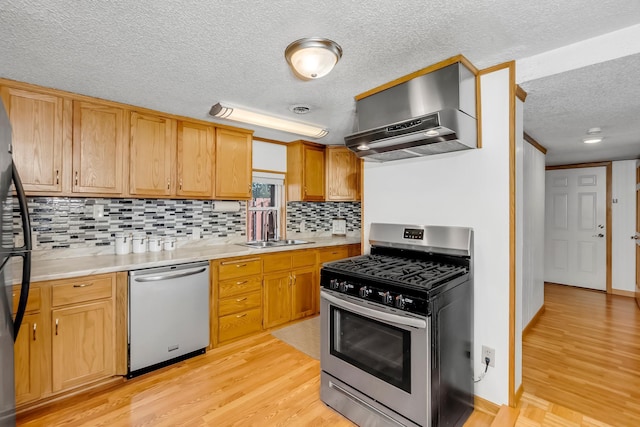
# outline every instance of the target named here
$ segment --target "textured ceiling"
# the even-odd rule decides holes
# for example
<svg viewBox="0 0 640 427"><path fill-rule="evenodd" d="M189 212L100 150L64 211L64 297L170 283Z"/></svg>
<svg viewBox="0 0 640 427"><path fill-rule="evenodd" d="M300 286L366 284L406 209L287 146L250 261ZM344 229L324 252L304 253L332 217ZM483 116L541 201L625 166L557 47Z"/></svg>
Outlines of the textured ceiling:
<svg viewBox="0 0 640 427"><path fill-rule="evenodd" d="M528 93L524 110L525 130L535 139L543 143L548 150L547 165L595 161L640 158L640 54L637 54L528 82L521 85ZM582 139L587 136L587 129L600 126L603 142L596 144L583 144Z"/></svg>
<svg viewBox="0 0 640 427"><path fill-rule="evenodd" d="M211 121L207 111L219 100L282 117L301 119L288 110L289 105L302 103L314 109L303 120L329 128L330 134L317 142L342 145L344 136L354 130L354 95L460 53L480 68L527 57L640 23L640 6L636 0L542 0L538 1L490 0L422 1L412 0L355 2L338 0L309 2L291 1L200 1L140 0L136 1L4 0L0 3L0 76L8 78ZM577 119L580 103L566 99L567 94L578 100L594 87L588 74L576 79L560 75L529 82L525 87L532 92L524 106L535 105L525 116L525 129L543 145L575 130L550 125L545 113L545 103L557 111L570 110L573 118L564 120L584 134L583 122ZM293 77L282 54L289 43L302 37L328 37L342 46L345 55L329 76L306 83ZM256 136L288 141L301 137L254 127ZM562 92L568 82L577 84L572 92ZM607 118L600 123L586 125L608 127Z"/></svg>

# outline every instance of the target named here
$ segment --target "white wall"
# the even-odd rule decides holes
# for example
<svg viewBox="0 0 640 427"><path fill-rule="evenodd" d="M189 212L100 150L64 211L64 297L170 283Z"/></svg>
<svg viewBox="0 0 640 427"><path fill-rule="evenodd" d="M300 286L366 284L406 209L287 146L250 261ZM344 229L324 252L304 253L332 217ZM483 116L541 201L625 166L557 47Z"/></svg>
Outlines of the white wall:
<svg viewBox="0 0 640 427"><path fill-rule="evenodd" d="M483 369L480 359L481 345L488 345L496 350L496 368L490 368L484 379L475 385L475 394L497 404L508 404L509 358L509 71L504 69L481 77L482 103L482 149L382 163L366 162L364 168L363 229L367 243L370 224L375 222L467 226L473 227L475 243L474 348L473 354L475 375L479 376Z"/></svg>
<svg viewBox="0 0 640 427"><path fill-rule="evenodd" d="M636 209L636 160L613 161L612 164L612 245L612 289L635 292L635 240L630 239L635 233Z"/></svg>
<svg viewBox="0 0 640 427"><path fill-rule="evenodd" d="M270 143L259 141L253 141L253 151L252 155L253 159L253 169L286 172L287 154L285 145Z"/></svg>
<svg viewBox="0 0 640 427"><path fill-rule="evenodd" d="M523 172L524 178L523 199L523 237L524 245L522 251L523 267L522 276L523 280L522 297L522 319L521 328L524 329L544 304L544 238L545 230L544 226L545 216L545 155L525 141L523 149L524 153Z"/></svg>

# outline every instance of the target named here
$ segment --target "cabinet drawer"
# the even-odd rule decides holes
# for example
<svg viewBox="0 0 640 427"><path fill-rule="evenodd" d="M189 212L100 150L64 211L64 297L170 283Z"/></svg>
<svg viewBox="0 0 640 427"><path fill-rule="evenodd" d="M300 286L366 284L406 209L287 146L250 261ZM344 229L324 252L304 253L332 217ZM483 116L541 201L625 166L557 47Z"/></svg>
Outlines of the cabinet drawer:
<svg viewBox="0 0 640 427"><path fill-rule="evenodd" d="M219 341L222 342L263 330L262 329L262 308L255 308L241 313L233 314L222 317L219 320Z"/></svg>
<svg viewBox="0 0 640 427"><path fill-rule="evenodd" d="M308 250L306 251L301 251L293 253L292 258L292 266L294 269L299 267L312 266L316 264L316 250Z"/></svg>
<svg viewBox="0 0 640 427"><path fill-rule="evenodd" d="M267 255L263 257L263 271L264 273L291 269L292 261L292 257L290 253L283 253L281 254Z"/></svg>
<svg viewBox="0 0 640 427"><path fill-rule="evenodd" d="M112 297L112 285L113 281L112 275L106 275L102 276L95 276L77 279L52 286L52 305L55 307L59 306L108 298Z"/></svg>
<svg viewBox="0 0 640 427"><path fill-rule="evenodd" d="M338 246L340 247L327 248L319 250L319 263L323 263L341 259L348 257L348 248L345 246Z"/></svg>
<svg viewBox="0 0 640 427"><path fill-rule="evenodd" d="M221 281L218 286L218 298L224 298L249 292L260 291L262 288L261 276L252 276L254 277L242 278L233 280Z"/></svg>
<svg viewBox="0 0 640 427"><path fill-rule="evenodd" d="M230 298L220 299L219 302L218 312L219 316L223 316L244 311L261 306L262 302L262 292L254 292L248 294L240 295Z"/></svg>
<svg viewBox="0 0 640 427"><path fill-rule="evenodd" d="M30 287L26 308L26 312L32 312L39 311L41 307L41 287ZM21 291L20 293L21 286L13 286L12 292L12 296L13 304L12 308L14 315L16 312L18 307Z"/></svg>
<svg viewBox="0 0 640 427"><path fill-rule="evenodd" d="M261 262L260 258L249 258L247 259L242 259L220 262L218 276L219 280L223 280L245 276L255 275L261 273Z"/></svg>

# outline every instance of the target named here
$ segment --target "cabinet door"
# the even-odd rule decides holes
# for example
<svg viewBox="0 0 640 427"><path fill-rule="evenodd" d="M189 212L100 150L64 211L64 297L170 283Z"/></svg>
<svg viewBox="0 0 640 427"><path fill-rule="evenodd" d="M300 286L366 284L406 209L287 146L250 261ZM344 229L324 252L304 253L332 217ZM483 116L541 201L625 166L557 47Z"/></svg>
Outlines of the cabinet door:
<svg viewBox="0 0 640 427"><path fill-rule="evenodd" d="M175 194L175 182L173 182L173 167L175 156L175 120L153 115L145 115L134 112L131 115L130 154L130 193L134 195L165 196Z"/></svg>
<svg viewBox="0 0 640 427"><path fill-rule="evenodd" d="M43 192L62 192L63 126L63 108L64 103L62 98L52 95L2 87L2 97L7 110L12 128L13 159L20 173L21 179L26 191Z"/></svg>
<svg viewBox="0 0 640 427"><path fill-rule="evenodd" d="M214 127L181 121L177 128L177 196L213 198L213 181Z"/></svg>
<svg viewBox="0 0 640 427"><path fill-rule="evenodd" d="M264 327L268 328L282 324L290 321L291 305L290 301L291 297L290 289L291 283L291 276L289 271L284 273L265 275L263 280L264 300Z"/></svg>
<svg viewBox="0 0 640 427"><path fill-rule="evenodd" d="M73 106L73 192L80 193L102 193L112 195L121 195L123 191L123 186L124 110L120 108L86 102L74 101Z"/></svg>
<svg viewBox="0 0 640 427"><path fill-rule="evenodd" d="M325 197L325 192L324 188L325 184L325 154L323 149L309 146L304 146L304 175L303 198L307 201L324 201Z"/></svg>
<svg viewBox="0 0 640 427"><path fill-rule="evenodd" d="M308 269L294 270L292 273L291 302L292 306L291 315L292 320L311 315L316 312L316 293L318 292L315 277L315 268L306 268Z"/></svg>
<svg viewBox="0 0 640 427"><path fill-rule="evenodd" d="M115 374L114 354L115 350L113 304L111 300L56 309L52 311L52 370L53 392L73 387L91 381L111 376Z"/></svg>
<svg viewBox="0 0 640 427"><path fill-rule="evenodd" d="M343 147L327 147L327 200L338 201L358 200L358 159L351 151Z"/></svg>
<svg viewBox="0 0 640 427"><path fill-rule="evenodd" d="M45 340L43 324L43 315L39 313L24 316L21 328L14 345L15 377L15 384L16 404L20 404L38 399L41 395L43 391L43 373L41 367L42 362L47 362L44 352L45 346Z"/></svg>
<svg viewBox="0 0 640 427"><path fill-rule="evenodd" d="M216 188L215 193L216 198L229 199L250 199L252 195L252 139L251 134L242 132L224 129L216 129L216 153L215 162L216 166L215 183Z"/></svg>

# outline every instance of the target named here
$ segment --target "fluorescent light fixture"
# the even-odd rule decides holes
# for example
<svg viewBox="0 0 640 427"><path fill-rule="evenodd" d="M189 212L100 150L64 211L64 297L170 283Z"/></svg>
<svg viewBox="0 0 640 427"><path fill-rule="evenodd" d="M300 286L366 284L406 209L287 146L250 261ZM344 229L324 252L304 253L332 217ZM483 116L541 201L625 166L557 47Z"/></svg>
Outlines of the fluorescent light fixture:
<svg viewBox="0 0 640 427"><path fill-rule="evenodd" d="M601 137L589 137L583 139L583 143L588 144L593 144L601 142L604 139Z"/></svg>
<svg viewBox="0 0 640 427"><path fill-rule="evenodd" d="M304 38L292 42L285 50L285 57L295 75L302 80L310 80L320 78L328 74L333 68L342 56L342 48L334 41L323 38Z"/></svg>
<svg viewBox="0 0 640 427"><path fill-rule="evenodd" d="M314 138L321 138L328 134L328 130L318 126L293 121L250 111L218 103L213 105L209 113L212 116L268 128Z"/></svg>

